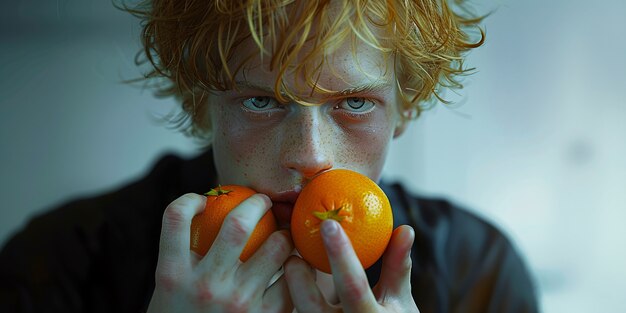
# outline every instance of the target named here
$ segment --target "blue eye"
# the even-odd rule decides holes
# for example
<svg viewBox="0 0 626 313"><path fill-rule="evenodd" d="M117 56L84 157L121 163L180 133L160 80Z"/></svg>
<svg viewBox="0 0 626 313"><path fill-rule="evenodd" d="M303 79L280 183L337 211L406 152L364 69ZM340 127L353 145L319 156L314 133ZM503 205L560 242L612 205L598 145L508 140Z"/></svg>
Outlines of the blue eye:
<svg viewBox="0 0 626 313"><path fill-rule="evenodd" d="M247 108L253 111L262 111L271 109L276 108L278 104L277 100L271 97L263 96L258 97L254 97L243 100L242 104Z"/></svg>
<svg viewBox="0 0 626 313"><path fill-rule="evenodd" d="M336 108L340 108L351 112L358 113L365 113L370 111L374 108L375 104L372 100L366 98L358 97L350 97L342 101Z"/></svg>

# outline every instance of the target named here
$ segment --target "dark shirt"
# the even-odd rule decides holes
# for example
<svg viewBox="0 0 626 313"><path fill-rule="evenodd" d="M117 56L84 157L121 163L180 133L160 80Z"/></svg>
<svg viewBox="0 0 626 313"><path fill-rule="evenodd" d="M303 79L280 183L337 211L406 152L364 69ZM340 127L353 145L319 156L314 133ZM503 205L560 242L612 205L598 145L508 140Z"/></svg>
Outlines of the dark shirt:
<svg viewBox="0 0 626 313"><path fill-rule="evenodd" d="M154 279L163 211L170 202L186 192L203 193L217 184L211 151L187 161L172 155L163 157L145 177L119 189L102 195L75 200L34 218L8 242L0 253L0 312L140 312L146 310L154 288ZM495 227L474 215L444 200L416 197L410 194L399 184L383 184L382 186L392 205L395 225L408 224L415 228L416 238L412 251L412 291L420 312L537 312L535 291L527 269L511 242ZM371 285L375 284L379 274L380 262L366 271Z"/></svg>

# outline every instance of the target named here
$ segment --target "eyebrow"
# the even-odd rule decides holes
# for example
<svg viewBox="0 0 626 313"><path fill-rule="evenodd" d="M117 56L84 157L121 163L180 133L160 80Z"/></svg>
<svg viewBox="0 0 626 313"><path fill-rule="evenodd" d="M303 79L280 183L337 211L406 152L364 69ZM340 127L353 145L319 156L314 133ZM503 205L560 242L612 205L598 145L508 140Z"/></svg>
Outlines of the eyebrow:
<svg viewBox="0 0 626 313"><path fill-rule="evenodd" d="M366 93L380 93L387 90L391 87L387 82L383 81L378 81L376 82L370 83L348 88L338 91L334 92L324 93L325 98L335 98L361 94ZM235 81L237 87L245 88L254 90L261 91L271 94L275 93L274 89L270 87L258 85L247 81ZM285 97L289 96L286 93L282 92L280 94Z"/></svg>

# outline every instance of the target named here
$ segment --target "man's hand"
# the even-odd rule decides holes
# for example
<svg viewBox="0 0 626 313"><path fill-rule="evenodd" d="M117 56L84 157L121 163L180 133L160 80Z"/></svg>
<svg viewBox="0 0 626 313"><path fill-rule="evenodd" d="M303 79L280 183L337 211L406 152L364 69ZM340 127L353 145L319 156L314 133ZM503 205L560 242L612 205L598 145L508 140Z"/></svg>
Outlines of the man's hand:
<svg viewBox="0 0 626 313"><path fill-rule="evenodd" d="M164 212L161 234L159 256L156 273L156 284L148 312L291 312L293 308L284 276L270 285L270 281L288 257L293 248L290 236L286 231L275 232L247 262L241 264L239 257L256 224L271 206L271 202L267 196L259 194L250 197L229 213L222 226L218 235L206 256L201 257L190 250L190 227L193 216L203 211L207 197L195 194L186 194L172 202Z"/></svg>
<svg viewBox="0 0 626 313"><path fill-rule="evenodd" d="M332 220L327 220L322 223L322 235L331 266L335 288L340 301L339 305L332 305L325 299L315 282L315 275L308 264L300 258L293 256L288 260L285 266L285 273L293 303L299 313L320 312L357 312L361 313L376 312L419 312L411 293L410 275L412 263L410 256L410 251L415 236L412 228L406 225L398 227L394 232L389 245L383 257L383 265L379 282L374 288L370 289L366 275L345 233L339 224Z"/></svg>

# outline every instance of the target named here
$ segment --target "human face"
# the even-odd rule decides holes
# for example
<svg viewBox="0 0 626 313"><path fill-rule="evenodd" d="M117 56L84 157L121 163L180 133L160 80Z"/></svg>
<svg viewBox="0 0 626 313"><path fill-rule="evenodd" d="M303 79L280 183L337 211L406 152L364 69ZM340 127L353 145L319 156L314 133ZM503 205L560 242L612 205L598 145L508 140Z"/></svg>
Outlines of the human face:
<svg viewBox="0 0 626 313"><path fill-rule="evenodd" d="M362 43L356 46L357 59L352 55L351 46L347 44L328 59L334 70L324 67L319 75L318 86L338 92L332 96L323 94L311 96L310 90L297 94L303 98L312 99L317 105L306 106L294 101L284 104L279 103L274 97L273 86L278 73L269 70L267 57L263 61L257 57L248 62L245 69L235 76L239 89L214 93L209 98L209 113L211 118L213 139L212 145L219 183L245 185L269 196L274 204L273 211L281 226L286 227L289 221L293 204L302 187L318 174L331 169L349 169L365 175L375 181L379 180L392 138L399 133L400 118L397 109L397 95L391 63L387 63L380 52ZM296 79L303 79L287 73L283 81L291 90L295 90ZM251 41L239 47L242 57L244 52L256 48ZM234 57L233 63L241 61Z"/></svg>

